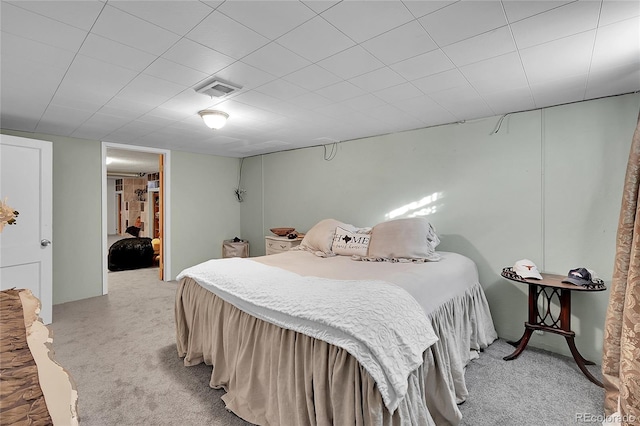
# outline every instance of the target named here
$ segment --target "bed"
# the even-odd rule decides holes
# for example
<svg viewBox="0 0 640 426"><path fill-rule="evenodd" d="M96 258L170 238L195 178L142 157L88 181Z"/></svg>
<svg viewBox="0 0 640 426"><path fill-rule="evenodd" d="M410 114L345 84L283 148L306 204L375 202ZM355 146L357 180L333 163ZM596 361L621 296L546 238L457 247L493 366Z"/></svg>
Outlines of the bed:
<svg viewBox="0 0 640 426"><path fill-rule="evenodd" d="M227 408L249 422L262 425L307 425L342 424L385 425L457 425L462 418L457 404L464 402L468 395L464 379L464 367L497 337L475 264L469 259L456 253L436 252L433 243L427 256L439 261L417 261L414 249L411 256L382 256L334 255L331 249L317 250L318 245L264 257L210 260L180 273L175 305L177 350L187 366L203 363L214 366L209 386L226 390L223 400ZM330 309L326 318L307 317L295 303L277 309L271 308L298 288L304 288L292 298L302 306L307 295L312 304ZM345 338L343 324L331 324L345 317L358 320L369 315L376 324L356 326L357 331ZM391 291L391 298L373 299L379 288ZM317 296L314 292L323 285L330 289L329 295ZM294 325L282 319L282 314L298 316ZM398 334L411 327L411 342ZM375 226L367 253L374 253ZM381 341L366 346L372 335ZM367 349L361 351L359 346L363 341Z"/></svg>

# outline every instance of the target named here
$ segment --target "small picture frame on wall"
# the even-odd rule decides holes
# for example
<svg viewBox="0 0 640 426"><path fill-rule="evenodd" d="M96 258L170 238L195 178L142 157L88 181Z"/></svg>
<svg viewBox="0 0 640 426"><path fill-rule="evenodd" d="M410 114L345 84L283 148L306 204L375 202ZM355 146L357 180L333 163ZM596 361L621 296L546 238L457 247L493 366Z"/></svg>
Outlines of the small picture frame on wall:
<svg viewBox="0 0 640 426"><path fill-rule="evenodd" d="M143 212L144 212L144 204L146 203L142 202L140 204L140 211Z"/></svg>

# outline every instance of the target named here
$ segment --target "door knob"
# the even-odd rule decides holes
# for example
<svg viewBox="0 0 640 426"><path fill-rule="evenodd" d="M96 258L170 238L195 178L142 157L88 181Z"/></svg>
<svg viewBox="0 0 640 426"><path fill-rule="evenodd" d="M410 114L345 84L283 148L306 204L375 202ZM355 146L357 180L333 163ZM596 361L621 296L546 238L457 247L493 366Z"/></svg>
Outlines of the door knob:
<svg viewBox="0 0 640 426"><path fill-rule="evenodd" d="M42 247L45 247L51 244L51 241L50 241L46 239L42 239L41 242L40 241Z"/></svg>

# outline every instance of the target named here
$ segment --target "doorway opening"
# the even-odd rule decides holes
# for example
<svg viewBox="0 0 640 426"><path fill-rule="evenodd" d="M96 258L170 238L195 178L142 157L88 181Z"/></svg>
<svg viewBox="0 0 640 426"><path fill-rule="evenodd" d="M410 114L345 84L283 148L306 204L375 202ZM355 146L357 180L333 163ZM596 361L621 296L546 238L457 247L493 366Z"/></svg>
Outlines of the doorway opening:
<svg viewBox="0 0 640 426"><path fill-rule="evenodd" d="M152 239L154 250L154 262L157 262L159 279L166 281L171 280L170 261L170 212L168 208L170 196L170 150L103 142L102 147L102 198L103 202L102 215L103 257L103 294L108 294L108 257L109 249L114 242L124 238L142 237Z"/></svg>

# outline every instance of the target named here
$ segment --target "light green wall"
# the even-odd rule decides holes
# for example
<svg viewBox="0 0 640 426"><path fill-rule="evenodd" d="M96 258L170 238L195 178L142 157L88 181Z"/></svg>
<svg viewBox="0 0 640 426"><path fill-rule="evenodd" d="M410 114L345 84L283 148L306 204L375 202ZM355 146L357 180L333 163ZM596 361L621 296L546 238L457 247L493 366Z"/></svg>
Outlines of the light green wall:
<svg viewBox="0 0 640 426"><path fill-rule="evenodd" d="M102 249L101 142L1 129L0 133L53 142L53 303L57 304L102 295ZM171 155L171 270L173 279L182 269L208 259L221 256L221 240L240 235L240 208L232 193L237 184L239 159L199 154L191 154L173 151Z"/></svg>
<svg viewBox="0 0 640 426"><path fill-rule="evenodd" d="M251 241L252 255L264 255L264 237L272 227L292 226L304 232L321 219L331 217L359 226L371 226L385 220L385 214L436 192L439 200L425 207L435 206L435 212L427 216L441 236L440 250L463 253L476 261L499 335L509 339L520 338L527 315L527 288L500 278L500 270L522 258L532 259L542 270L565 275L571 267L586 266L595 270L609 284L612 273L615 238L623 179L632 135L638 115L640 95L634 94L509 115L504 119L499 133L493 134L498 117L340 143L334 160L325 162L321 146L246 158L243 169L243 182L248 191L241 210L243 236ZM574 295L572 325L577 334L577 345L585 356L599 362L601 356L603 323L608 299L608 292ZM570 355L563 337L548 334L533 337L530 344Z"/></svg>
<svg viewBox="0 0 640 426"><path fill-rule="evenodd" d="M234 190L238 183L239 159L172 151L171 156L171 261L173 279L183 269L213 258L220 258L223 240L240 236L240 203L235 199Z"/></svg>

